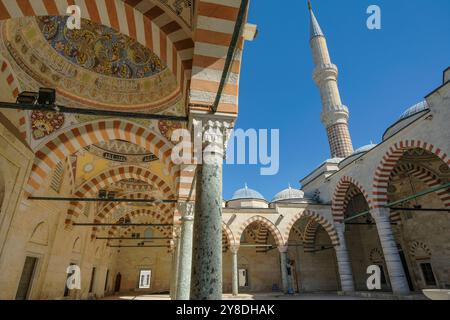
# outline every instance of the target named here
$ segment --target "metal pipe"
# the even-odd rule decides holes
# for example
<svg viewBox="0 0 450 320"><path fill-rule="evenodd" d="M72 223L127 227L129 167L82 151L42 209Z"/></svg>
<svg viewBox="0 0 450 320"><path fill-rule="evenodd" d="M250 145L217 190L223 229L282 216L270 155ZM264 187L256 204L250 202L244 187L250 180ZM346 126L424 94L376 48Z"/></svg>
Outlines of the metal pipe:
<svg viewBox="0 0 450 320"><path fill-rule="evenodd" d="M158 227L173 227L173 225L171 224L156 224L136 223L124 223L118 224L120 223L74 223L73 226L119 226L139 226Z"/></svg>
<svg viewBox="0 0 450 320"><path fill-rule="evenodd" d="M416 194L406 197L402 199L391 202L385 206L389 208L398 204L401 204L410 200L415 199L417 198L443 189L450 188L450 183L445 183L447 184L437 186L429 189L427 189ZM371 210L367 210L362 212L361 212L343 220L344 223L355 219L361 216L367 215L370 211Z"/></svg>
<svg viewBox="0 0 450 320"><path fill-rule="evenodd" d="M211 108L213 113L216 113L218 108L225 85L233 59L234 55L241 33L242 26L247 10L249 0L242 0L232 37L228 50L223 72L215 100Z"/></svg>
<svg viewBox="0 0 450 320"><path fill-rule="evenodd" d="M172 238L162 237L143 237L139 238L125 237L96 237L96 239L101 240L172 240Z"/></svg>
<svg viewBox="0 0 450 320"><path fill-rule="evenodd" d="M394 208L390 208L391 210L396 211L428 211L445 212L449 212L450 214L450 207L449 209L437 208L411 208L398 207Z"/></svg>
<svg viewBox="0 0 450 320"><path fill-rule="evenodd" d="M125 199L115 198L110 199L104 198L87 198L65 197L36 197L32 196L28 198L29 200L48 201L58 201L81 202L122 202L145 203L178 203L178 200L167 200L147 199L129 199L123 198Z"/></svg>
<svg viewBox="0 0 450 320"><path fill-rule="evenodd" d="M30 104L18 103L0 102L0 109L8 109L31 110L37 110L51 112L74 114L92 115L97 116L102 116L124 118L147 119L167 120L179 122L188 122L188 117L184 117L167 115L153 114L149 114L133 112L125 112L105 110L95 109L74 108L56 105L50 105Z"/></svg>
<svg viewBox="0 0 450 320"><path fill-rule="evenodd" d="M146 246L126 245L108 245L108 247L115 248L170 248L170 246L158 245L150 246Z"/></svg>

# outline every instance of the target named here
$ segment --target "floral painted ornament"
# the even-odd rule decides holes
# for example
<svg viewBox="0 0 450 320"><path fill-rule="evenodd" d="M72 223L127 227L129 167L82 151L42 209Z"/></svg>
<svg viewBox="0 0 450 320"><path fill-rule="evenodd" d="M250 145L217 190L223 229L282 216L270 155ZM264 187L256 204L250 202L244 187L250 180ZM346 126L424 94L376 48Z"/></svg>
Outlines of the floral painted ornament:
<svg viewBox="0 0 450 320"><path fill-rule="evenodd" d="M33 138L36 140L38 140L48 136L62 127L64 123L65 119L64 114L60 113L51 112L45 111L33 111L31 115L31 126Z"/></svg>

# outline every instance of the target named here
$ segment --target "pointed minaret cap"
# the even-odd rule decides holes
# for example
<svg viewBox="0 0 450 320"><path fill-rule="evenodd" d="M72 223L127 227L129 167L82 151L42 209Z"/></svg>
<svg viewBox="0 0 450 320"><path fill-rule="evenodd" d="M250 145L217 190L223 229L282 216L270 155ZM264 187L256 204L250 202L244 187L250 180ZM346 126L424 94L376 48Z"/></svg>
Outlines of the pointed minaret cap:
<svg viewBox="0 0 450 320"><path fill-rule="evenodd" d="M318 22L314 14L310 0L308 0L308 6L310 13L310 39L312 39L315 37L320 36L324 36L324 35Z"/></svg>

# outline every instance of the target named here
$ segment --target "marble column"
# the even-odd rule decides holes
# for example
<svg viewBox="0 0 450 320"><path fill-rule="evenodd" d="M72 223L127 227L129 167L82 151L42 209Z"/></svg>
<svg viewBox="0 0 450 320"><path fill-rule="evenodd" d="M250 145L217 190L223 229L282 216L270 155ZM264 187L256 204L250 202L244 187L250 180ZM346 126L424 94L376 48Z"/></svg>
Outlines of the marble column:
<svg viewBox="0 0 450 320"><path fill-rule="evenodd" d="M193 257L191 283L191 292L190 299L195 300L222 300L222 179L222 166L229 129L231 125L230 121L220 120L218 116L216 120L197 118L193 120L196 145L201 136L202 161L197 157L198 164L196 175L196 195L194 229L193 246Z"/></svg>
<svg viewBox="0 0 450 320"><path fill-rule="evenodd" d="M238 280L238 260L237 256L239 248L238 246L230 246L230 250L232 255L232 294L234 296L238 296L239 293L238 290L239 285Z"/></svg>
<svg viewBox="0 0 450 320"><path fill-rule="evenodd" d="M345 224L341 223L334 225L339 238L339 245L335 246L336 256L338 267L340 279L341 287L342 292L354 292L355 290L352 270L347 247L346 245L345 232Z"/></svg>
<svg viewBox="0 0 450 320"><path fill-rule="evenodd" d="M182 214L181 222L182 221L180 241L180 247L176 294L176 300L189 300L190 296L190 292L192 255L193 224L194 216L194 203L190 202L184 202L179 204L179 209Z"/></svg>
<svg viewBox="0 0 450 320"><path fill-rule="evenodd" d="M289 283L287 266L288 254L287 256L288 247L286 246L282 246L278 247L280 254L280 263L281 271L282 285L282 289L285 294L287 294L289 290Z"/></svg>
<svg viewBox="0 0 450 320"><path fill-rule="evenodd" d="M403 295L409 294L409 288L403 267L395 240L393 234L390 222L390 208L378 208L371 211L371 214L375 221L386 264L393 293Z"/></svg>
<svg viewBox="0 0 450 320"><path fill-rule="evenodd" d="M179 247L180 243L179 239L180 235L180 227L178 226L174 226L174 230L173 234L174 234L173 246L172 261L171 275L170 296L172 300L176 300L177 282L178 273L179 257L179 251L180 253Z"/></svg>

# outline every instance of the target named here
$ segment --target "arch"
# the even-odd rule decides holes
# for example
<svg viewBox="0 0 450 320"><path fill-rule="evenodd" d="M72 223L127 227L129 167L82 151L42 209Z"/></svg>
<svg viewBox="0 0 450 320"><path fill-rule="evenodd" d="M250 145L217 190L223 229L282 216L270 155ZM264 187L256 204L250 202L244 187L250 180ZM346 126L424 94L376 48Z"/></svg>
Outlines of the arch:
<svg viewBox="0 0 450 320"><path fill-rule="evenodd" d="M104 206L102 207L95 217L96 221L100 222L101 219L105 219L108 214L112 213L112 211L117 209L127 205L123 203L113 202L109 202ZM161 212L157 214L164 218L165 223L169 221L169 219L173 217L173 211L175 207L175 204L153 203L152 206L158 208L159 212ZM132 199L153 199L148 194L138 193L129 193L116 197L119 199L123 198ZM167 214L167 216L163 216L163 214Z"/></svg>
<svg viewBox="0 0 450 320"><path fill-rule="evenodd" d="M179 169L171 160L171 151L172 145L159 136L139 125L127 121L117 120L102 120L85 124L78 127L74 127L63 132L48 142L36 152L36 157L32 169L26 190L29 196L37 191L49 173L56 165L60 161L84 147L104 141L115 140L124 140L135 144L145 148L157 156L164 165L168 173L175 177Z"/></svg>
<svg viewBox="0 0 450 320"><path fill-rule="evenodd" d="M371 202L370 198L368 194L362 185L355 179L351 177L347 176L343 176L339 181L336 186L333 196L332 201L332 213L334 222L339 223L343 223L345 211L348 203L351 199L357 193L348 195L347 192L352 184L356 189L362 193L370 209L371 209Z"/></svg>
<svg viewBox="0 0 450 320"><path fill-rule="evenodd" d="M313 252L315 249L315 243L317 230L319 226L318 222L311 218L305 228L303 241L304 247L304 252Z"/></svg>
<svg viewBox="0 0 450 320"><path fill-rule="evenodd" d="M167 199L174 199L174 193L170 186L163 180L146 168L134 165L122 165L124 166L115 167L111 169L108 169L100 173L96 176L85 182L80 186L77 189L74 193L75 197L84 198L88 194L93 195L99 191L100 189L124 179L134 178L145 182L151 185L156 185L163 193ZM78 202L71 202L67 213L66 224L68 225L72 223L75 218L77 218L82 211L84 206L83 204L77 201Z"/></svg>
<svg viewBox="0 0 450 320"><path fill-rule="evenodd" d="M251 224L255 222L259 222L269 229L276 242L277 246L283 246L285 243L282 236L281 232L279 230L271 221L264 217L260 216L254 216L250 218L244 223L244 224L240 226L238 233L236 234L235 243L239 245L241 237L246 228Z"/></svg>
<svg viewBox="0 0 450 320"><path fill-rule="evenodd" d="M329 236L333 246L339 246L339 238L335 228L332 223L320 214L316 212L309 210L305 210L305 211L297 213L291 220L286 227L285 238L289 240L289 235L296 222L303 217L309 217L314 220L323 227Z"/></svg>
<svg viewBox="0 0 450 320"><path fill-rule="evenodd" d="M235 245L237 243L235 238L234 237L233 233L227 224L223 221L222 224L222 230L226 237L226 239L231 247L231 245Z"/></svg>
<svg viewBox="0 0 450 320"><path fill-rule="evenodd" d="M424 183L430 188L440 185L442 182L433 172L424 167L415 164L408 163L395 166L390 175L390 179L395 175L403 173L407 173L416 178ZM445 207L450 207L450 189L443 189L445 190L435 191L436 195L440 198ZM399 211L391 212L391 220L394 222L400 222L401 220Z"/></svg>
<svg viewBox="0 0 450 320"><path fill-rule="evenodd" d="M190 38L186 39L184 44L175 42L168 35L172 33L173 28L160 28L153 20L152 14L139 12L135 7L137 5L136 1L111 0L103 1L92 1L80 0L75 3L81 7L82 18L104 25L120 32L126 35L140 43L154 52L171 71L176 78L183 92L184 72L186 68L190 69L189 64L184 61L193 59L190 56L180 52L190 45L193 47L193 43ZM55 0L0 0L0 20L30 16L65 16L67 7L69 1Z"/></svg>
<svg viewBox="0 0 450 320"><path fill-rule="evenodd" d="M418 140L403 140L393 144L383 156L375 172L373 181L372 202L373 208L381 208L386 206L388 202L387 191L388 186L391 174L400 158L404 155L405 150L415 148L420 148L430 152L439 158L450 167L450 160L447 155L442 151L443 149L429 143Z"/></svg>
<svg viewBox="0 0 450 320"><path fill-rule="evenodd" d="M161 213L162 209L161 208L161 204L157 211L150 209L139 209L130 211L126 213L124 213L124 216L126 216L134 218L139 215L148 215L155 218L159 223L170 223L170 217L164 217ZM99 228L95 226L92 229L92 233L91 238L95 238ZM156 228L163 233L163 234L168 235L165 229L160 227ZM101 221L98 217L94 221L94 223L101 223ZM112 225L111 230L115 230L118 228ZM164 212L170 212L170 209L168 209Z"/></svg>
<svg viewBox="0 0 450 320"><path fill-rule="evenodd" d="M417 259L427 259L431 258L432 254L432 253L430 249L424 242L415 240L411 243L409 252L412 258Z"/></svg>
<svg viewBox="0 0 450 320"><path fill-rule="evenodd" d="M48 245L49 234L48 225L45 221L42 221L37 224L34 229L30 238L29 242L41 245Z"/></svg>

